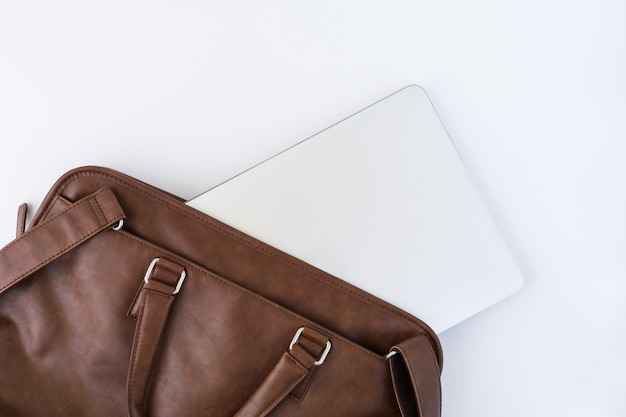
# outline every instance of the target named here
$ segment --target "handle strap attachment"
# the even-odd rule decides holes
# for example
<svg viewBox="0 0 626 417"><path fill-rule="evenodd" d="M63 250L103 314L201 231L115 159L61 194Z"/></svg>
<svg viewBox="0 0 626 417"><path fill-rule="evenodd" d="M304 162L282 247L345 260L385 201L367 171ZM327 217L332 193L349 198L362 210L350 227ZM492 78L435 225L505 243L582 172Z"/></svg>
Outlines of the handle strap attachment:
<svg viewBox="0 0 626 417"><path fill-rule="evenodd" d="M289 346L288 350L282 355L276 364L257 389L241 408L233 417L264 417L268 414L288 395L298 388L305 379L313 374L314 369L323 364L332 347L331 343L328 337L310 328L301 327L297 331ZM300 395L305 394L300 391Z"/></svg>
<svg viewBox="0 0 626 417"><path fill-rule="evenodd" d="M155 362L174 299L180 290L186 275L184 267L164 258L155 258L150 264L144 278L143 286L130 312L138 311L136 316L137 322L133 342L127 382L127 411L129 417L144 417L148 396L149 387Z"/></svg>
<svg viewBox="0 0 626 417"><path fill-rule="evenodd" d="M393 347L388 356L394 389L402 417L439 417L441 413L441 400L440 369L432 347L428 339L424 336L417 336L404 341Z"/></svg>
<svg viewBox="0 0 626 417"><path fill-rule="evenodd" d="M0 295L19 282L97 234L110 228L125 218L124 213L111 189L106 187L70 205L61 212L42 223L21 234L18 230L19 237L0 250Z"/></svg>

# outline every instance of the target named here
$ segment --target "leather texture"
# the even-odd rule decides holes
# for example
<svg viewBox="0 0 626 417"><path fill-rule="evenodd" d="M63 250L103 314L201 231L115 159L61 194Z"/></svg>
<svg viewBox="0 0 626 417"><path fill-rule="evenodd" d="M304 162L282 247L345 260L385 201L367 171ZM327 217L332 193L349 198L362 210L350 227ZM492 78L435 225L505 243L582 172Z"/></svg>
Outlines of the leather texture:
<svg viewBox="0 0 626 417"><path fill-rule="evenodd" d="M328 339L318 334L321 340L316 349L309 350L299 343L291 345L287 351L283 354L276 365L250 398L235 415L235 417L264 417L276 407L312 371L314 366L319 366L323 364L320 356L331 345ZM307 333L317 333L308 328Z"/></svg>
<svg viewBox="0 0 626 417"><path fill-rule="evenodd" d="M24 232L25 208L20 209L16 239L0 250L0 417L66 416L125 417L227 417L368 416L439 417L441 406L440 374L443 362L440 344L434 332L419 319L345 282L246 235L184 204L182 199L113 170L87 166L67 173L53 186L28 227Z"/></svg>

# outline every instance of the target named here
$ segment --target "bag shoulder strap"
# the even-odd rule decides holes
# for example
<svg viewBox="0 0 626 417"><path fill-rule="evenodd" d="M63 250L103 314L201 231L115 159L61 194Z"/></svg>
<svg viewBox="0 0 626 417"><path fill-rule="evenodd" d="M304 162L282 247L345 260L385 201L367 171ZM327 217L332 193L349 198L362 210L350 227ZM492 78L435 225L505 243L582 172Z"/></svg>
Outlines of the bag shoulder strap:
<svg viewBox="0 0 626 417"><path fill-rule="evenodd" d="M441 413L441 399L440 368L432 347L426 336L417 336L404 341L393 347L388 357L396 396L403 417L439 417Z"/></svg>
<svg viewBox="0 0 626 417"><path fill-rule="evenodd" d="M23 233L16 239L0 250L0 294L7 290L28 276L87 240L96 234L113 226L126 217L112 191L107 187L100 190L70 205L61 212L51 218Z"/></svg>

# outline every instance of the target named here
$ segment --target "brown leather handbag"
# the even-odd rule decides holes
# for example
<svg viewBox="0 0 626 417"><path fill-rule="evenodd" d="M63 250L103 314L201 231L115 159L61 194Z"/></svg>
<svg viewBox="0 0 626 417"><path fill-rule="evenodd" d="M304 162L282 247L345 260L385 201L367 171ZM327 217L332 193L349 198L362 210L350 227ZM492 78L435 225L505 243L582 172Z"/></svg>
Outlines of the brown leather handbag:
<svg viewBox="0 0 626 417"><path fill-rule="evenodd" d="M87 167L68 172L53 186L26 232L18 226L18 237L0 251L0 416L25 417L88 416L116 417L269 416L413 416L433 417L440 416L442 351L435 333L420 320L343 281L244 234L184 204L184 200L110 169Z"/></svg>

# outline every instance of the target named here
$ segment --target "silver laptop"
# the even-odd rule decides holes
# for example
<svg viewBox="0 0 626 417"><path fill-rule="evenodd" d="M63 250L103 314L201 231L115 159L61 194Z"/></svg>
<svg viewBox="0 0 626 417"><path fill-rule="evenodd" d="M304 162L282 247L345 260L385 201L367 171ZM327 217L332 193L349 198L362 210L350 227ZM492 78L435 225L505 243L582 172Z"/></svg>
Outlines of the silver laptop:
<svg viewBox="0 0 626 417"><path fill-rule="evenodd" d="M457 152L424 90L417 86L409 86L204 193L187 203L192 206L242 231L359 287L423 319L439 333L495 303L519 289L524 281L520 270L471 181Z"/></svg>

